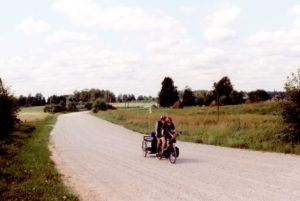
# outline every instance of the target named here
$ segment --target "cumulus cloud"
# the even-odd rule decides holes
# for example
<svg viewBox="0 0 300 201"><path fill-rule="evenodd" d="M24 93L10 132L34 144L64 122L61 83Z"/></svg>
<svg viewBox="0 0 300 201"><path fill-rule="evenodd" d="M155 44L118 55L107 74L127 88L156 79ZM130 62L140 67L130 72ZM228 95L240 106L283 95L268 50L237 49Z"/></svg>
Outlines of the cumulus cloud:
<svg viewBox="0 0 300 201"><path fill-rule="evenodd" d="M98 29L107 30L149 30L158 29L162 30L177 29L181 28L180 24L177 20L172 17L168 16L155 16L147 15L143 9L135 7L129 7L103 0L99 1L91 0L56 0L52 6L54 10L70 18L74 24L85 26L97 27Z"/></svg>
<svg viewBox="0 0 300 201"><path fill-rule="evenodd" d="M230 28L230 27L237 19L240 14L241 11L239 7L234 6L229 8L215 11L213 14L206 16L205 20L206 20L208 28L205 30L203 35L205 40L209 42L223 42L237 38L237 33Z"/></svg>
<svg viewBox="0 0 300 201"><path fill-rule="evenodd" d="M73 90L86 88L99 87L111 90L115 92L126 92L129 88L136 89L137 83L137 79L144 79L146 75L139 73L141 77L137 76L137 73L140 69L140 58L137 54L126 51L113 51L81 46L76 48L73 47L54 52L48 52L47 59L40 59L44 56L36 57L4 58L0 59L0 65L4 67L3 79L9 81L8 85L13 84L13 89L24 94L29 93L45 92L44 95L61 94L72 93ZM137 91L133 91L132 93L139 92Z"/></svg>
<svg viewBox="0 0 300 201"><path fill-rule="evenodd" d="M272 83L281 83L282 87L285 80L286 76L295 71L300 66L300 37L299 39L300 31L300 26L298 26L296 22L300 19L300 5L296 5L287 12L289 23L286 29L273 31L259 31L248 36L246 40L246 48L242 51L244 56L238 62L244 64L244 68L238 70L244 79L244 81L238 80L242 86L252 86L260 83L272 89ZM251 81L251 77L255 71L255 80Z"/></svg>
<svg viewBox="0 0 300 201"><path fill-rule="evenodd" d="M213 27L205 30L204 35L204 39L209 42L219 42L231 40L237 38L237 33L232 30L228 28L217 27Z"/></svg>
<svg viewBox="0 0 300 201"><path fill-rule="evenodd" d="M27 35L29 35L38 34L47 31L49 27L48 23L42 20L36 20L31 16L30 16L21 21L16 27L16 29L23 32Z"/></svg>
<svg viewBox="0 0 300 201"><path fill-rule="evenodd" d="M293 72L300 64L300 27L295 23L299 18L297 6L288 11L289 20L293 25L284 30L272 31L261 31L251 34L248 38L242 37L229 44L223 42L235 39L239 36L232 27L241 13L241 9L235 6L216 11L205 18L206 25L203 34L204 39L209 43L194 40L185 30L183 24L174 17L158 14L154 14L142 8L132 7L108 0L55 0L52 8L70 19L74 31L66 30L58 30L47 34L45 40L48 44L46 48L42 47L43 51L35 50L27 54L35 57L24 57L0 58L0 63L3 78L8 81L15 91L22 94L41 92L45 95L72 93L73 90L94 87L112 90L115 94L122 93L147 94L156 96L161 86L160 84L164 76L171 76L174 80L176 85L181 89L188 85L194 89L211 89L213 83L225 75L230 77L237 90L252 90L263 87L267 90L281 89L287 72ZM181 12L190 11L194 9L182 7ZM39 21L32 18L33 24ZM70 28L70 23L65 25Z"/></svg>
<svg viewBox="0 0 300 201"><path fill-rule="evenodd" d="M288 15L291 19L290 26L294 28L300 28L300 4L298 5L297 5L293 7L288 11Z"/></svg>
<svg viewBox="0 0 300 201"><path fill-rule="evenodd" d="M213 14L207 16L206 19L206 20L209 25L209 26L216 27L226 27L230 25L234 22L235 22L238 17L239 16L241 11L239 7L233 6L235 7L232 7L220 10L215 11Z"/></svg>
<svg viewBox="0 0 300 201"><path fill-rule="evenodd" d="M281 58L288 57L293 57L300 56L300 26L294 26L296 21L300 20L300 5L296 5L287 12L288 16L290 16L290 23L294 25L289 27L285 30L281 30L269 32L264 31L264 32L260 31L251 35L247 39L247 44L250 46L248 47L256 50L256 54L267 56L276 56Z"/></svg>
<svg viewBox="0 0 300 201"><path fill-rule="evenodd" d="M146 51L157 53L164 53L173 52L171 53L178 52L185 52L191 50L192 46L192 40L189 38L183 38L177 37L179 38L173 38L164 36L160 38L160 39L148 42L145 46Z"/></svg>
<svg viewBox="0 0 300 201"><path fill-rule="evenodd" d="M95 36L90 36L90 35L86 33L82 33L74 32L63 30L58 30L53 33L48 35L46 38L46 42L49 44L53 44L70 43L74 43L87 42L95 38Z"/></svg>
<svg viewBox="0 0 300 201"><path fill-rule="evenodd" d="M300 4L298 5L297 5L293 7L288 11L288 15L291 16L295 16L299 17L300 15Z"/></svg>

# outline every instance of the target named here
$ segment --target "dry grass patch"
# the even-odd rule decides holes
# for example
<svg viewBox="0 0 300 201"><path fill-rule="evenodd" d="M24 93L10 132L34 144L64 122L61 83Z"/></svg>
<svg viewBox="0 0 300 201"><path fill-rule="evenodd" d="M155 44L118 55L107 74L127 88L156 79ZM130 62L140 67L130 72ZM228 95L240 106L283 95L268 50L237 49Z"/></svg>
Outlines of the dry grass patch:
<svg viewBox="0 0 300 201"><path fill-rule="evenodd" d="M18 117L21 121L26 122L32 122L44 120L50 115L48 113L44 113L43 110L44 107L43 106L39 106L37 107L27 107L21 108L21 110L18 115Z"/></svg>
<svg viewBox="0 0 300 201"><path fill-rule="evenodd" d="M164 108L154 109L152 114L149 114L148 109L123 109L101 112L95 115L121 125L123 125L128 128L141 133L149 133L149 131L154 130L155 123L163 113L172 117L177 130L183 132L179 137L180 140L194 142L242 148L247 148L261 150L266 150L289 153L295 153L300 154L300 144L288 144L281 141L280 137L282 134L282 120L280 114L280 108L277 104L265 103L258 104L253 104L229 106L220 107L219 118L215 107L186 107L182 109L176 109Z"/></svg>

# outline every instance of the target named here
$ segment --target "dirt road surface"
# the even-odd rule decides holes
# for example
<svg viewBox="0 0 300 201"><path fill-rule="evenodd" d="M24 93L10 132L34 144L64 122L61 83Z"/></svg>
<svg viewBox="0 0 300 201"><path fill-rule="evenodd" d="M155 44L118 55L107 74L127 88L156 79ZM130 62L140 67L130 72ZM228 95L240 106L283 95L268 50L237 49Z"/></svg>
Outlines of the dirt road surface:
<svg viewBox="0 0 300 201"><path fill-rule="evenodd" d="M300 156L226 148L182 142L177 143L180 149L180 156L174 165L165 159L160 161L154 157L143 158L141 147L142 135L84 113L73 113L60 116L56 125L51 134L51 149L53 153L53 158L58 167L59 171L63 174L66 181L79 195L81 200L106 201L194 201L233 201L237 200L246 201L300 201Z"/></svg>

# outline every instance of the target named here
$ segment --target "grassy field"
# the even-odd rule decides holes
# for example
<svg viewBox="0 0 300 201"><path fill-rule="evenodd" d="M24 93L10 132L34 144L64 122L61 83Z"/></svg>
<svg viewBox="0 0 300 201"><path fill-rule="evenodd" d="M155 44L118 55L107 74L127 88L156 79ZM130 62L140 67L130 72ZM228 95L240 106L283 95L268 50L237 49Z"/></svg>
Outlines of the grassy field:
<svg viewBox="0 0 300 201"><path fill-rule="evenodd" d="M55 168L55 164L50 159L50 151L48 150L49 134L56 121L57 115L48 115L48 116L39 121L23 123L18 129L18 131L14 132L8 140L0 143L0 168L0 190L1 200L28 200L32 201L43 200L43 201L78 200L77 196L69 192L64 185L61 179L61 176ZM22 110L22 112L29 113L38 113L41 108L27 108Z"/></svg>
<svg viewBox="0 0 300 201"><path fill-rule="evenodd" d="M131 102L123 103L117 102L119 103L109 103L112 105L117 108L146 108L154 104L156 104L156 102Z"/></svg>
<svg viewBox="0 0 300 201"><path fill-rule="evenodd" d="M180 140L192 142L241 148L272 151L279 152L300 154L300 145L284 143L281 140L282 121L280 115L280 107L274 103L261 103L257 104L248 104L232 106L224 106L220 107L219 118L218 117L216 107L187 107L180 109L161 108L152 110L154 112L149 115L149 109L124 109L112 110L104 112L100 112L95 115L115 123L123 125L128 128L143 133L149 133L150 130L154 130L155 123L163 113L172 117L177 130L182 132L179 138Z"/></svg>
<svg viewBox="0 0 300 201"><path fill-rule="evenodd" d="M18 117L21 121L26 122L31 122L43 120L49 115L49 113L45 113L43 112L44 106L38 106L36 107L25 107L21 108L21 110L18 115Z"/></svg>

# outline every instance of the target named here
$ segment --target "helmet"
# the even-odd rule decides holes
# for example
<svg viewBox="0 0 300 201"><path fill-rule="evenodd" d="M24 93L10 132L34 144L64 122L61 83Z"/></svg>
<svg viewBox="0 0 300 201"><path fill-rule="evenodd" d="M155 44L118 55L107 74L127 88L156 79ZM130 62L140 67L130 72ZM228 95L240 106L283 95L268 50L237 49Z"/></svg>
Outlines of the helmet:
<svg viewBox="0 0 300 201"><path fill-rule="evenodd" d="M166 120L164 120L168 123L171 123L172 122L172 118L170 117L166 117Z"/></svg>
<svg viewBox="0 0 300 201"><path fill-rule="evenodd" d="M163 115L160 117L160 121L161 120L165 121L167 117L165 116L167 115Z"/></svg>

